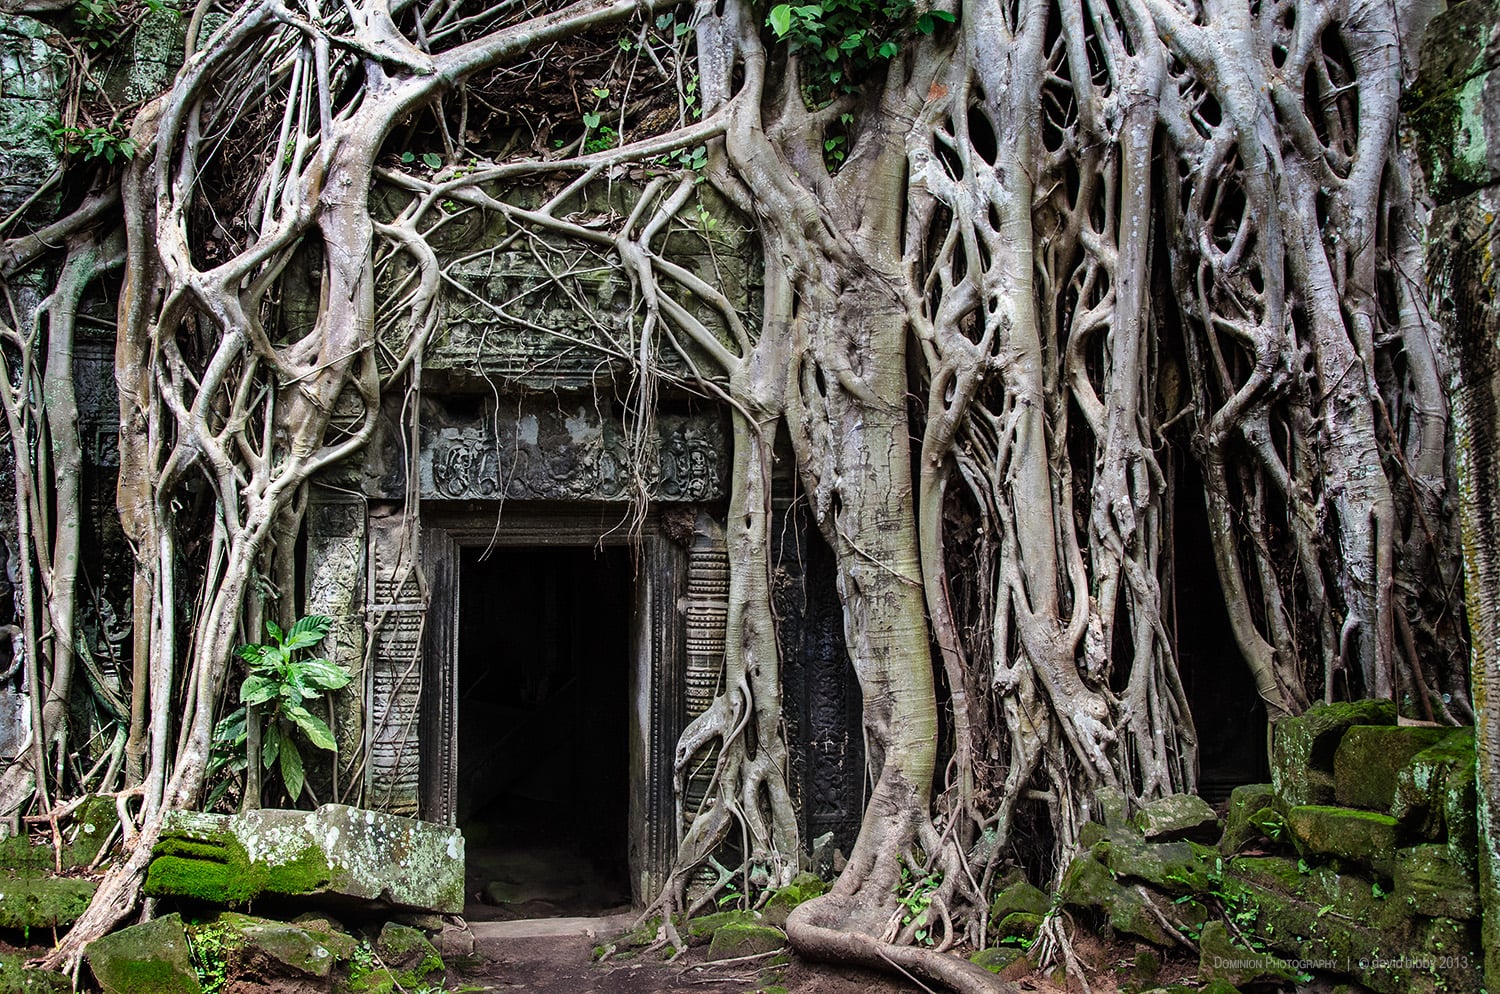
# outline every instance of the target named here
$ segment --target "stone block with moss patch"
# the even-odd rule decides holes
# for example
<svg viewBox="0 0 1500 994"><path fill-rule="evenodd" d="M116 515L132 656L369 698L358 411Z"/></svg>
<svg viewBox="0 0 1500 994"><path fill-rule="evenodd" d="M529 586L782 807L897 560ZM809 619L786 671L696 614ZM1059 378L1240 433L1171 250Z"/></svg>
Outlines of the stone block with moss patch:
<svg viewBox="0 0 1500 994"><path fill-rule="evenodd" d="M183 898L234 908L261 896L317 898L379 910L423 910L457 914L463 908L463 839L457 829L383 813L330 804L311 812L267 809L234 816L172 811L168 816L145 882L145 892L151 896Z"/></svg>
<svg viewBox="0 0 1500 994"><path fill-rule="evenodd" d="M1255 984L1273 984L1296 983L1298 973L1279 958L1251 948L1233 938L1224 922L1214 920L1205 926L1200 937L1200 957L1199 976L1210 981L1219 981L1237 987Z"/></svg>
<svg viewBox="0 0 1500 994"><path fill-rule="evenodd" d="M1286 821L1293 842L1304 856L1322 856L1333 857L1367 866L1388 877L1393 872L1397 835L1397 821L1388 815L1348 808L1314 805L1293 807L1287 812Z"/></svg>
<svg viewBox="0 0 1500 994"><path fill-rule="evenodd" d="M93 795L84 800L73 813L67 840L63 848L62 861L65 868L88 867L95 861L119 824L118 810L113 796Z"/></svg>
<svg viewBox="0 0 1500 994"><path fill-rule="evenodd" d="M1249 820L1257 811L1274 806L1275 800L1274 792L1270 784L1252 784L1236 787L1231 793L1225 819L1224 830L1217 844L1220 851L1226 854L1234 853L1261 835L1260 829Z"/></svg>
<svg viewBox="0 0 1500 994"><path fill-rule="evenodd" d="M706 955L709 960L731 959L771 952L786 945L786 934L781 929L761 924L741 923L732 923L715 930Z"/></svg>
<svg viewBox="0 0 1500 994"><path fill-rule="evenodd" d="M0 994L72 994L73 986L68 977L60 973L26 967L24 954L0 954Z"/></svg>
<svg viewBox="0 0 1500 994"><path fill-rule="evenodd" d="M1340 806L1388 812L1394 798L1399 772L1420 752L1440 743L1452 733L1450 728L1398 726L1353 726L1346 731L1335 753L1334 763L1335 797Z"/></svg>
<svg viewBox="0 0 1500 994"><path fill-rule="evenodd" d="M1017 913L1044 915L1049 911L1052 905L1052 896L1023 880L1012 884L997 893L989 908L989 920L993 925L997 925L1010 915Z"/></svg>
<svg viewBox="0 0 1500 994"><path fill-rule="evenodd" d="M1150 843L1122 832L1094 846L1094 853L1117 876L1139 880L1176 895L1207 892L1211 884L1211 875L1222 858L1217 850L1195 842L1185 841Z"/></svg>
<svg viewBox="0 0 1500 994"><path fill-rule="evenodd" d="M774 893L762 909L762 916L766 923L783 927L791 910L803 903L827 892L828 884L816 875L809 873L801 873L787 885Z"/></svg>
<svg viewBox="0 0 1500 994"><path fill-rule="evenodd" d="M763 922L757 913L749 910L731 909L694 917L679 927L679 935L691 945L700 945L707 944L718 930L729 925L745 924L752 925L759 925Z"/></svg>
<svg viewBox="0 0 1500 994"><path fill-rule="evenodd" d="M285 981L289 984L328 978L337 964L352 959L357 945L353 938L342 932L312 927L315 923L290 923L227 912L223 912L204 922L188 926L187 931L200 965L217 960L223 964L223 974L228 978L255 978L260 981Z"/></svg>
<svg viewBox="0 0 1500 994"><path fill-rule="evenodd" d="M1045 918L1045 914L1022 912L1014 912L1005 916L996 926L994 934L997 938L1004 939L1031 940L1035 938Z"/></svg>
<svg viewBox="0 0 1500 994"><path fill-rule="evenodd" d="M1455 860L1448 845L1430 843L1398 850L1395 865L1395 899L1407 903L1415 913L1429 917L1442 917L1465 920L1474 918L1478 913L1478 901L1473 874Z"/></svg>
<svg viewBox="0 0 1500 994"><path fill-rule="evenodd" d="M187 935L180 915L171 914L96 939L86 947L85 955L90 968L104 994L203 994L193 962Z"/></svg>
<svg viewBox="0 0 1500 994"><path fill-rule="evenodd" d="M1059 890L1060 898L1064 904L1100 910L1115 931L1137 937L1158 945L1168 945L1173 941L1156 916L1145 904L1145 899L1136 890L1121 885L1104 865L1090 855L1086 854L1075 858L1065 873Z"/></svg>
<svg viewBox="0 0 1500 994"><path fill-rule="evenodd" d="M0 927L22 930L66 927L76 921L87 907L99 885L95 881L77 878L64 878L27 874L14 877L0 875Z"/></svg>
<svg viewBox="0 0 1500 994"><path fill-rule="evenodd" d="M1189 839L1205 842L1214 842L1222 834L1219 819L1211 806L1202 798L1192 794L1177 794L1159 798L1144 805L1136 815L1134 823L1147 840L1164 842Z"/></svg>
<svg viewBox="0 0 1500 994"><path fill-rule="evenodd" d="M1283 807L1331 803L1334 799L1333 763L1337 747L1346 730L1355 725L1396 725L1395 705L1389 701L1359 701L1333 704L1315 704L1300 716L1281 719L1273 725L1271 757L1272 786Z"/></svg>
<svg viewBox="0 0 1500 994"><path fill-rule="evenodd" d="M1000 974L1025 956L1025 951L1015 947L991 947L974 952L969 958L971 962L995 974Z"/></svg>
<svg viewBox="0 0 1500 994"><path fill-rule="evenodd" d="M1400 823L1403 830L1433 841L1448 840L1456 860L1473 872L1476 867L1474 856L1477 845L1475 767L1476 757L1473 729L1462 729L1452 732L1440 742L1419 752L1398 772L1390 812Z"/></svg>

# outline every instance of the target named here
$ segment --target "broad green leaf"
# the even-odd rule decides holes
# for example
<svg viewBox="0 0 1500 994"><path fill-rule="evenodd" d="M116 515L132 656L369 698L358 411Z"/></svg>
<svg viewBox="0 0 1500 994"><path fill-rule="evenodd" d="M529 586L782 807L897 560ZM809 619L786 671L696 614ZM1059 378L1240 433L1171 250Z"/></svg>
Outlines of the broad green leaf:
<svg viewBox="0 0 1500 994"><path fill-rule="evenodd" d="M347 670L332 663L326 659L318 659L306 660L298 664L303 682L310 686L325 690L334 690L342 688L349 683L351 676Z"/></svg>
<svg viewBox="0 0 1500 994"><path fill-rule="evenodd" d="M283 643L286 634L274 620L266 619L265 626L267 631L277 643Z"/></svg>
<svg viewBox="0 0 1500 994"><path fill-rule="evenodd" d="M236 654L242 659L249 663L253 664L257 663L263 658L270 647L260 644L247 644L239 646L236 650Z"/></svg>
<svg viewBox="0 0 1500 994"><path fill-rule="evenodd" d="M263 768L269 769L276 761L283 743L283 737L278 724L274 722L268 722L263 731L261 744Z"/></svg>
<svg viewBox="0 0 1500 994"><path fill-rule="evenodd" d="M336 743L332 734L326 723L303 707L298 706L287 709L286 714L303 732L314 746L329 751L336 751Z"/></svg>
<svg viewBox="0 0 1500 994"><path fill-rule="evenodd" d="M768 23L773 29L778 39L782 38L789 32L791 21L791 8L789 4L779 4L771 8L768 17Z"/></svg>
<svg viewBox="0 0 1500 994"><path fill-rule="evenodd" d="M601 115L597 113L586 113L583 114L583 122L589 129L594 129L599 126L601 119Z"/></svg>
<svg viewBox="0 0 1500 994"><path fill-rule="evenodd" d="M263 675L252 675L245 680L241 687L240 702L249 705L257 705L262 704L276 697L281 689L277 681Z"/></svg>
<svg viewBox="0 0 1500 994"><path fill-rule="evenodd" d="M595 87L591 91L596 98L603 100L609 98L611 91L607 88Z"/></svg>
<svg viewBox="0 0 1500 994"><path fill-rule="evenodd" d="M435 153L430 152L422 154L422 161L430 168L436 170L442 165L442 158Z"/></svg>
<svg viewBox="0 0 1500 994"><path fill-rule="evenodd" d="M280 753L280 770L283 782L292 801L296 801L302 792L305 778L302 757L294 742L286 741Z"/></svg>
<svg viewBox="0 0 1500 994"><path fill-rule="evenodd" d="M312 646L326 637L333 620L327 616L313 615L299 619L288 632L282 647L288 651Z"/></svg>
<svg viewBox="0 0 1500 994"><path fill-rule="evenodd" d="M244 737L247 714L246 708L242 706L229 714L216 724L213 734L213 740L217 743L229 744Z"/></svg>

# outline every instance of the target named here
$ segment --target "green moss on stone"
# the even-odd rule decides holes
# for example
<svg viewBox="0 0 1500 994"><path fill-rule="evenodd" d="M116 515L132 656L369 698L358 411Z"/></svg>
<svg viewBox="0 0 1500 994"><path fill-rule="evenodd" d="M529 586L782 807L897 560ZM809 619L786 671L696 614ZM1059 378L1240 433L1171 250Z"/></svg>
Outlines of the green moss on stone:
<svg viewBox="0 0 1500 994"><path fill-rule="evenodd" d="M977 951L968 958L971 962L995 974L1000 974L1016 962L1025 956L1025 951L1015 947L993 947Z"/></svg>
<svg viewBox="0 0 1500 994"><path fill-rule="evenodd" d="M779 926L784 925L791 910L803 903L827 892L828 884L816 875L809 873L801 873L786 886L776 891L766 903L762 910L763 918L767 923Z"/></svg>
<svg viewBox="0 0 1500 994"><path fill-rule="evenodd" d="M1236 787L1231 793L1225 820L1225 827L1218 843L1219 850L1227 854L1234 853L1261 834L1260 829L1249 819L1256 812L1275 805L1275 794L1270 784L1252 784Z"/></svg>
<svg viewBox="0 0 1500 994"><path fill-rule="evenodd" d="M1399 773L1414 756L1446 739L1452 732L1447 728L1396 726L1353 726L1347 730L1336 751L1334 761L1335 797L1340 806L1389 812L1395 794Z"/></svg>
<svg viewBox="0 0 1500 994"><path fill-rule="evenodd" d="M96 882L84 879L28 875L16 877L0 876L0 927L23 930L69 926L75 922L88 905L98 887Z"/></svg>
<svg viewBox="0 0 1500 994"><path fill-rule="evenodd" d="M786 935L782 930L769 926L742 922L727 924L715 931L707 952L707 959L712 960L732 959L773 951L786 945Z"/></svg>
<svg viewBox="0 0 1500 994"><path fill-rule="evenodd" d="M700 916L688 920L679 930L683 938L691 945L700 945L709 942L718 930L729 925L761 925L761 918L753 911L733 909Z"/></svg>
<svg viewBox="0 0 1500 994"><path fill-rule="evenodd" d="M1367 865L1388 877L1393 870L1397 833L1397 821L1389 815L1347 808L1317 805L1306 805L1291 808L1287 814L1288 829L1299 851L1305 855L1330 856Z"/></svg>
<svg viewBox="0 0 1500 994"><path fill-rule="evenodd" d="M68 977L60 973L25 967L25 954L0 954L0 994L72 994L72 985Z"/></svg>

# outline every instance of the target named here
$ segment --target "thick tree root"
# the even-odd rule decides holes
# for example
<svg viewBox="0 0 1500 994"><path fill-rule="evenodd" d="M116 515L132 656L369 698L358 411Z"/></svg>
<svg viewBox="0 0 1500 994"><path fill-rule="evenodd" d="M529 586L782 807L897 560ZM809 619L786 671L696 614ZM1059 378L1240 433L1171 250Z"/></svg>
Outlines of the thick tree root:
<svg viewBox="0 0 1500 994"><path fill-rule="evenodd" d="M852 926L855 919L864 917L858 904L840 895L831 894L807 902L794 909L788 918L786 929L792 947L800 954L814 960L899 972L919 980L939 984L960 994L1017 994L1018 989L987 970L956 956L924 948L882 942Z"/></svg>

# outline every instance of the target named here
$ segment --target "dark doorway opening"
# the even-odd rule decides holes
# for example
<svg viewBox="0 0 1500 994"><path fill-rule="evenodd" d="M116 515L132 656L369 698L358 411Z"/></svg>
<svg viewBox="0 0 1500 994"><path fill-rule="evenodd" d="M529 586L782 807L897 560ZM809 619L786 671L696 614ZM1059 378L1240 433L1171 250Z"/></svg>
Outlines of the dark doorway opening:
<svg viewBox="0 0 1500 994"><path fill-rule="evenodd" d="M1199 738L1199 793L1212 802L1224 801L1235 786L1269 780L1269 763L1266 753L1267 715L1253 678L1235 642L1215 561L1201 475L1191 458L1178 457L1175 510L1173 564L1175 579L1172 591L1179 670Z"/></svg>
<svg viewBox="0 0 1500 994"><path fill-rule="evenodd" d="M630 905L628 854L629 765L628 760L632 564L626 548L566 547L462 549L459 586L457 820L468 842L470 917L536 917L590 914Z"/></svg>

